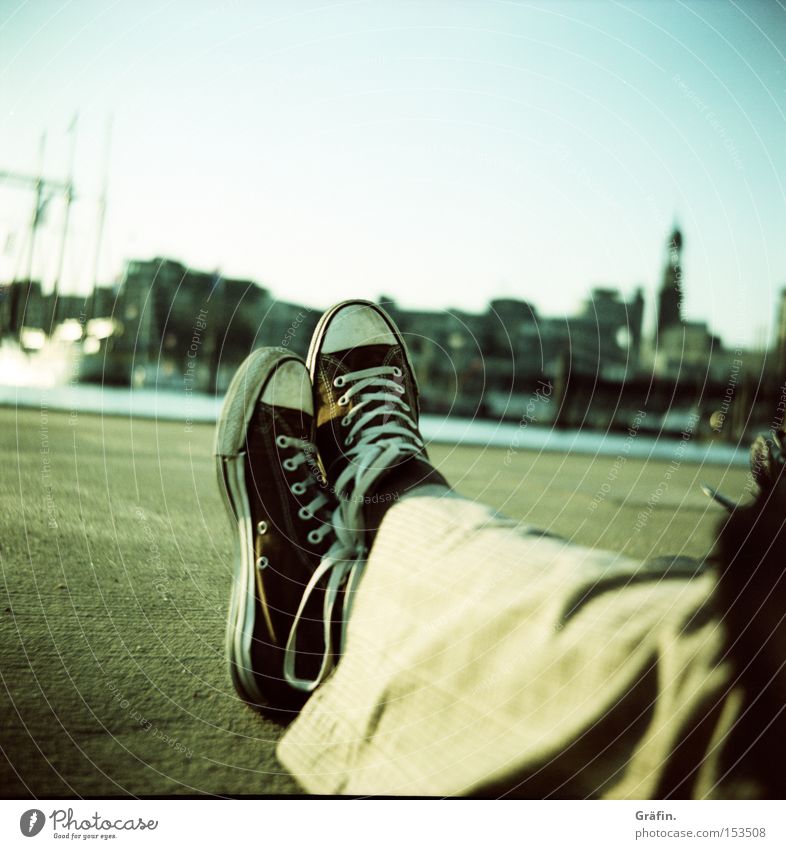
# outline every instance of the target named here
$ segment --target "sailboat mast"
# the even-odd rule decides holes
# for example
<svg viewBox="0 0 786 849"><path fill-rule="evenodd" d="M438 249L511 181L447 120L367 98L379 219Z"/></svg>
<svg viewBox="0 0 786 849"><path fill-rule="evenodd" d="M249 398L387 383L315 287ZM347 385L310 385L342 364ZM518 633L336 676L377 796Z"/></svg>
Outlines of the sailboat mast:
<svg viewBox="0 0 786 849"><path fill-rule="evenodd" d="M91 318L95 318L96 298L96 291L98 284L99 266L101 255L101 250L106 214L111 141L113 120L111 116L107 119L101 195L99 199L95 250L92 280L92 291L88 313Z"/></svg>
<svg viewBox="0 0 786 849"><path fill-rule="evenodd" d="M58 301L62 279L67 238L70 210L74 195L73 189L74 169L78 116L78 112L73 118L68 130L71 136L71 143L68 174L65 192L65 206L59 256L53 291L52 317L51 322L52 326L56 323L58 311Z"/></svg>
<svg viewBox="0 0 786 849"><path fill-rule="evenodd" d="M40 140L39 149L39 160L38 175L35 182L35 204L30 227L30 234L28 247L27 266L27 280L28 284L32 284L33 265L35 238L42 214L43 200L43 168L46 139L46 134L43 133Z"/></svg>

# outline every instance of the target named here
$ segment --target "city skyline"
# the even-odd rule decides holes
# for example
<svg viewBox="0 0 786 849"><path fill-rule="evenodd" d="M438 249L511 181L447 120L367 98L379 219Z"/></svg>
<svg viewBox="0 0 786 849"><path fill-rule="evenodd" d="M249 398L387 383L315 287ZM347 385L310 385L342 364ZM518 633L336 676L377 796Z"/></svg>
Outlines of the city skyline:
<svg viewBox="0 0 786 849"><path fill-rule="evenodd" d="M169 256L198 268L219 268L226 276L253 278L283 300L298 300L320 307L341 296L390 294L405 307L480 310L495 297L521 297L550 315L572 315L593 286L646 290L646 333L651 334L663 266L665 237L676 216L684 232L685 317L704 321L729 344L772 344L778 291L786 284L784 106L784 10L781 4L550 4L543 6L462 3L309 5L183 4L142 3L130 11L84 2L67 8L41 3L35 11L19 4L0 21L0 130L4 143L0 167L35 173L40 132L48 129L45 173L62 178L67 171L70 122L78 111L77 192L63 290L86 292L90 277L107 114L114 115L107 226L99 279L106 283L133 257ZM30 213L30 197L0 184L0 273L12 279ZM61 209L54 201L40 240L38 275L51 285Z"/></svg>
<svg viewBox="0 0 786 849"><path fill-rule="evenodd" d="M530 303L512 298L493 300L482 313L448 310L410 310L385 297L383 302L407 341L420 386L422 408L430 413L497 419L516 418L544 386L559 401L537 412L537 421L563 429L572 427L625 429L635 415L648 431L681 429L687 416L699 416L703 430L736 439L752 422L763 423L783 386L786 339L781 332L778 347L766 352L727 348L705 323L686 320L681 311L681 233L674 230L667 241L668 258L662 274L656 339L644 338L642 292L627 300L615 289L592 289L573 315L547 316ZM37 364L50 363L34 380L53 381L52 355L71 370L69 380L167 392L219 394L226 390L237 368L250 351L272 344L304 356L321 311L303 303L282 301L252 281L218 276L212 271L188 268L171 259L130 261L119 289L99 289L89 303L77 295L55 299L41 292L40 284L15 283L0 304L0 335L18 338L23 350L42 353ZM29 380L32 372L23 370L15 377ZM782 329L785 314L781 303L778 320Z"/></svg>
<svg viewBox="0 0 786 849"><path fill-rule="evenodd" d="M702 315L684 314L685 286L681 257L684 236L675 224L663 242L663 259L658 283L652 298L647 298L644 286L626 288L607 283L586 286L573 307L564 313L548 312L536 298L526 299L516 292L493 295L482 306L465 308L452 304L440 306L408 304L382 291L368 296L382 303L394 304L397 309L415 313L474 318L493 312L496 302L517 303L527 307L537 319L560 323L603 309L602 301L629 306L641 299L637 349L651 363L659 350L665 353L660 331L671 324L686 328L707 342L706 355L718 345L727 352L738 349L761 354L780 352L784 343L784 304L786 286L780 290L769 314L774 336L768 339L761 336L748 345L723 338ZM61 292L56 320L53 315L52 289L34 278L34 285L39 293L27 308L20 302L15 309L27 312L34 328L47 326L50 321L74 320L79 315L100 317L113 315L115 297L122 291L131 269L140 265L163 268L179 267L184 282L189 275L213 281L211 287L223 281L250 287L275 302L290 306L294 303L309 311L320 311L320 304L296 297L282 298L265 281L228 275L217 269L198 268L176 257L130 257L112 283L100 283L93 298L89 292ZM7 295L15 285L24 288L26 284L23 275L4 284ZM684 354L684 344L675 336L667 347ZM41 294L48 303L44 308L37 305ZM675 237L679 242L678 252L673 251ZM697 342L695 337L691 344L695 350Z"/></svg>

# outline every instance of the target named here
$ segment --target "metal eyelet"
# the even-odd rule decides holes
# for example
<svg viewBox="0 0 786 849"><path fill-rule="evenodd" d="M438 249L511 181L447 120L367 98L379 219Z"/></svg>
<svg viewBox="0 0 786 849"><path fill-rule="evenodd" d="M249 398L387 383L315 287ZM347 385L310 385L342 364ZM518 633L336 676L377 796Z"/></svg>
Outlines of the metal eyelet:
<svg viewBox="0 0 786 849"><path fill-rule="evenodd" d="M269 561L266 556L261 556L257 559L256 564L258 569L262 570L268 567Z"/></svg>
<svg viewBox="0 0 786 849"><path fill-rule="evenodd" d="M338 406L344 406L348 404L348 400L350 400L345 396L347 395L341 395L337 401Z"/></svg>
<svg viewBox="0 0 786 849"><path fill-rule="evenodd" d="M267 531L268 526L266 521L262 520L257 523L257 533L260 535L264 535Z"/></svg>
<svg viewBox="0 0 786 849"><path fill-rule="evenodd" d="M396 377L401 377L403 374L402 370L399 367L395 366L393 368L393 375Z"/></svg>
<svg viewBox="0 0 786 849"><path fill-rule="evenodd" d="M321 540L321 536L319 532L315 530L313 530L308 533L307 538L310 543L315 544L319 543Z"/></svg>
<svg viewBox="0 0 786 849"><path fill-rule="evenodd" d="M349 436L347 436L344 441L344 445L347 447L351 445L353 441L353 437Z"/></svg>
<svg viewBox="0 0 786 849"><path fill-rule="evenodd" d="M297 467L297 463L291 458L287 458L289 459L284 460L282 464L285 469L289 471L294 471Z"/></svg>
<svg viewBox="0 0 786 849"><path fill-rule="evenodd" d="M300 482L295 482L290 488L292 493L296 495L303 495L306 491L306 487L304 483Z"/></svg>
<svg viewBox="0 0 786 849"><path fill-rule="evenodd" d="M350 424L349 417L350 416L346 416L341 419L341 425L345 427L349 425Z"/></svg>
<svg viewBox="0 0 786 849"><path fill-rule="evenodd" d="M280 435L276 437L276 444L280 447L284 448L288 447L289 443L289 438L284 435Z"/></svg>
<svg viewBox="0 0 786 849"><path fill-rule="evenodd" d="M313 514L307 507L301 507L298 512L299 517L303 520L307 520L313 518Z"/></svg>
<svg viewBox="0 0 786 849"><path fill-rule="evenodd" d="M333 385L338 388L342 387L345 385L345 381L344 377L339 375L333 381Z"/></svg>

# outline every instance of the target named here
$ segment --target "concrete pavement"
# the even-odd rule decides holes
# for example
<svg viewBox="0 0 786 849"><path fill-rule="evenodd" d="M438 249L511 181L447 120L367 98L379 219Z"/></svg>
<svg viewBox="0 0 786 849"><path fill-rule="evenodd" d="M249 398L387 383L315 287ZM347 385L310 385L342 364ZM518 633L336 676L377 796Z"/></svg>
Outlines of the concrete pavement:
<svg viewBox="0 0 786 849"><path fill-rule="evenodd" d="M0 779L2 796L55 796L291 794L299 790L275 760L275 746L283 729L251 711L233 694L223 662L223 635L231 572L232 542L215 482L211 450L213 427L50 412L45 406L38 410L0 409L3 468L0 490L0 711L2 717ZM700 494L697 483L705 479L738 496L746 486L744 471L684 464L676 452L671 462L526 452L508 449L434 447L431 455L460 493L489 503L512 516L587 545L619 550L641 557L664 553L699 555L711 544L714 524L723 512Z"/></svg>

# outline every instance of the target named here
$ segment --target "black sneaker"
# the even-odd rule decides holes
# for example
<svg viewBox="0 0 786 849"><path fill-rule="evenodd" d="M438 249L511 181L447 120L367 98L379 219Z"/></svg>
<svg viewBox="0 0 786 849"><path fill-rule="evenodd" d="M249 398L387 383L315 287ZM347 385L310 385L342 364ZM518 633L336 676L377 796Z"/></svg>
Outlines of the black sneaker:
<svg viewBox="0 0 786 849"><path fill-rule="evenodd" d="M307 361L314 385L316 413L316 441L324 466L327 479L340 499L341 522L348 531L365 540L367 533L377 529L367 527L365 509L382 488L388 488L394 479L396 496L425 483L448 487L446 481L431 464L419 428L418 387L405 342L394 322L381 307L369 301L353 300L339 303L324 314L314 332Z"/></svg>
<svg viewBox="0 0 786 849"><path fill-rule="evenodd" d="M243 363L231 383L218 422L215 445L218 478L236 540L236 556L226 640L227 656L234 687L243 698L257 707L289 711L298 709L334 664L331 629L336 583L345 579L349 568L336 556L345 549L338 541L330 521L334 498L320 477L318 462L312 440L313 406L310 377L302 360L285 349L266 348L255 351ZM333 556L322 568L323 558L331 549Z"/></svg>

